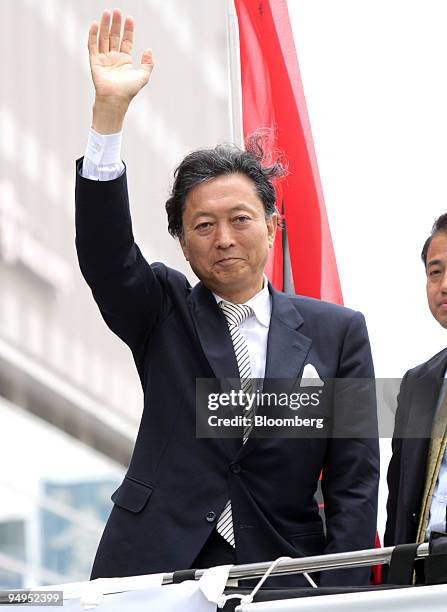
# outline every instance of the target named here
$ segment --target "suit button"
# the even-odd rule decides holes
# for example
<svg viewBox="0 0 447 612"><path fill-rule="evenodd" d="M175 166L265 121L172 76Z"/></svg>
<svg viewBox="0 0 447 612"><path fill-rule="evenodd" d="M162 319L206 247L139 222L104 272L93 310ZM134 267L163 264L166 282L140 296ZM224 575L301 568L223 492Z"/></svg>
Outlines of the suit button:
<svg viewBox="0 0 447 612"><path fill-rule="evenodd" d="M216 517L216 513L212 511L211 511L207 513L205 518L206 518L207 521L211 523L215 521Z"/></svg>
<svg viewBox="0 0 447 612"><path fill-rule="evenodd" d="M241 468L240 464L236 463L231 465L230 466L230 471L234 474L238 474L241 472Z"/></svg>
<svg viewBox="0 0 447 612"><path fill-rule="evenodd" d="M417 522L417 513L412 513L411 515L411 519L414 524L417 524L418 520Z"/></svg>

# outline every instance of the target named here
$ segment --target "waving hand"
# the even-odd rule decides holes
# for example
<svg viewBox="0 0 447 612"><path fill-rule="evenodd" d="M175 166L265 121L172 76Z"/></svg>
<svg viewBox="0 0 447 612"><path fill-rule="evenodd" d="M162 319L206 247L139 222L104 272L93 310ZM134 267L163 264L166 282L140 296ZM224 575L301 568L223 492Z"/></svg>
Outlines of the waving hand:
<svg viewBox="0 0 447 612"><path fill-rule="evenodd" d="M143 53L139 64L135 65L132 55L132 51L134 36L134 21L132 17L126 17L122 34L122 14L120 9L114 9L112 15L109 10L104 10L102 14L100 24L93 22L89 30L88 45L91 72L96 94L94 112L93 127L105 133L119 129L129 104L135 95L148 83L153 67L152 51L148 48Z"/></svg>

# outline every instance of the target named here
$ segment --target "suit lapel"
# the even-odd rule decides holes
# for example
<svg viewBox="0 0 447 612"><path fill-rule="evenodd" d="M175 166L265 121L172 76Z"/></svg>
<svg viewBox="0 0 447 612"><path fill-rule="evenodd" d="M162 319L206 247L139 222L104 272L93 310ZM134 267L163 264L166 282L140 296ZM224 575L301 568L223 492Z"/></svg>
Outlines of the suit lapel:
<svg viewBox="0 0 447 612"><path fill-rule="evenodd" d="M272 311L268 337L266 366L264 380L263 392L287 392L291 391L298 376L304 367L304 363L310 348L312 341L298 330L304 322L302 317L293 305L289 296L275 290L269 283L269 289L272 299ZM237 458L242 458L255 449L262 438L256 436L256 428L252 435L240 450ZM278 386L274 379L288 379Z"/></svg>
<svg viewBox="0 0 447 612"><path fill-rule="evenodd" d="M265 372L266 386L268 387L269 383L268 379L281 378L295 380L302 369L311 345L311 339L300 332L299 328L304 322L302 317L292 303L290 297L275 290L269 285L272 298L272 312L268 338L266 368Z"/></svg>
<svg viewBox="0 0 447 612"><path fill-rule="evenodd" d="M239 377L238 367L231 338L225 318L211 292L200 282L194 288L190 295L191 312L202 349L216 377L220 379L231 378L235 379Z"/></svg>
<svg viewBox="0 0 447 612"><path fill-rule="evenodd" d="M221 381L221 391L228 391L235 386L231 383L239 380L239 372L230 333L224 316L211 292L200 281L192 290L189 301L191 313L202 349L214 373L215 377ZM242 430L240 438L217 438L223 446L230 457L234 457L241 446Z"/></svg>

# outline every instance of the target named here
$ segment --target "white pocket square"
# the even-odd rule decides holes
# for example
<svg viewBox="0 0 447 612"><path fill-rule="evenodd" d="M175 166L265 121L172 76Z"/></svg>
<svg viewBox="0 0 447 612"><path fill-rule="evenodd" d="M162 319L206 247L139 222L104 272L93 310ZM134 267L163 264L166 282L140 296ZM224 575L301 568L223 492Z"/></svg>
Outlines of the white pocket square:
<svg viewBox="0 0 447 612"><path fill-rule="evenodd" d="M324 382L320 378L318 373L316 369L312 364L309 363L305 365L300 383L300 387L315 386L324 386Z"/></svg>

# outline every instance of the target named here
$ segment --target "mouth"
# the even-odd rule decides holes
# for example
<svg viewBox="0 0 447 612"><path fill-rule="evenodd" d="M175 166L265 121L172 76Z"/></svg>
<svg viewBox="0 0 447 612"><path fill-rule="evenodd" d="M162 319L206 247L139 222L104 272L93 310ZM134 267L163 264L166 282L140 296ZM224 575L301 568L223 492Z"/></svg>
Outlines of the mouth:
<svg viewBox="0 0 447 612"><path fill-rule="evenodd" d="M215 262L215 265L230 265L238 261L240 261L241 258L233 257L229 258L224 258Z"/></svg>

